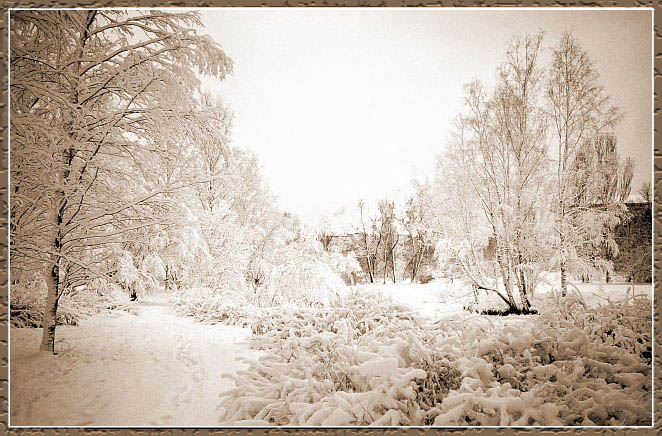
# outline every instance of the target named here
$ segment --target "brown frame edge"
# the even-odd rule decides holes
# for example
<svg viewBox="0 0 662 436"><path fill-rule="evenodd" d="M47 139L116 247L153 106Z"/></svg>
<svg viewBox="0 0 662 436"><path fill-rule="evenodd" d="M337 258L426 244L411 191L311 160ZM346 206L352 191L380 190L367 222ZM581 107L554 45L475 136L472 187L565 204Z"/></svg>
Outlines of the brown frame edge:
<svg viewBox="0 0 662 436"><path fill-rule="evenodd" d="M507 0L441 1L407 0L308 1L254 0L185 0L164 2L139 0L135 1L57 1L18 1L3 5L0 20L0 44L3 54L0 60L0 72L4 83L0 100L0 135L2 147L0 151L0 262L0 380L0 428L13 435L36 434L47 436L57 436L87 434L103 434L129 436L144 436L196 434L201 435L283 435L292 433L338 435L368 434L373 435L437 435L443 430L414 428L392 429L239 429L83 429L75 428L21 429L8 429L9 404L8 399L9 386L8 343L8 188L9 181L8 160L8 8L25 7L45 8L62 7L126 7L145 6L234 7L294 6L387 7L459 7L466 6L499 7L636 7L654 8L655 31L654 40L654 179L656 196L654 202L654 277L660 277L662 270L662 212L658 204L662 201L662 146L658 143L659 135L662 130L662 108L658 97L662 91L662 8L659 1L613 0L559 2L555 1ZM662 353L662 335L656 335L655 342L655 392L654 429L613 429L607 428L583 429L449 429L442 432L467 435L553 434L570 434L577 433L588 436L610 434L654 435L662 430L662 413L657 402L662 401L662 372L658 361ZM656 281L654 293L655 330L660 331L662 327L657 309L660 305L660 292Z"/></svg>

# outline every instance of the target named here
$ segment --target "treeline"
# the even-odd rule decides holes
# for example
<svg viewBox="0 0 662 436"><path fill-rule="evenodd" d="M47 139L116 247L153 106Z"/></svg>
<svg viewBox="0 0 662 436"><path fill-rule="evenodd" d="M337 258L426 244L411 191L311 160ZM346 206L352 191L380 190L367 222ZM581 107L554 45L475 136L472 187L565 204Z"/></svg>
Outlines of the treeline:
<svg viewBox="0 0 662 436"><path fill-rule="evenodd" d="M59 299L80 288L101 293L115 287L135 296L166 289L216 298L230 294L256 305L273 305L295 300L307 304L325 304L345 282L427 281L437 274L463 274L479 286L499 294L510 306L528 310L527 293L533 291L542 271L561 271L561 288L567 289L566 274L612 273L618 251L613 228L629 217L624 203L629 196L633 162L619 158L613 129L620 116L598 84L598 77L586 54L569 34L554 48L551 66L538 66L541 35L515 39L497 73L497 85L490 91L476 81L467 85L463 112L458 115L453 138L439 160L434 179L414 183L414 192L402 205L384 198L373 212L361 201L350 238L335 246L337 234L322 222L316 232L302 225L296 216L283 212L262 180L256 156L232 144L232 112L217 97L201 93L198 74L223 79L232 72L232 61L217 43L196 31L202 24L196 12L87 10L65 11L16 10L11 12L10 78L11 84L10 248L12 299L23 291L45 290L42 349L53 352ZM483 253L489 239L494 241L495 262L485 258Z"/></svg>
<svg viewBox="0 0 662 436"><path fill-rule="evenodd" d="M469 279L476 288L495 293L515 312L530 311L529 296L548 272L559 272L559 282L554 284L565 294L568 288L568 275L586 281L599 276L609 282L614 274L614 262L620 255L616 232L628 226L630 235L633 215L626 205L631 194L634 161L619 157L615 127L623 116L600 84L598 72L580 43L566 32L552 49L548 65L540 63L543 38L541 34L513 38L503 61L496 70L494 87L488 88L476 79L465 85L461 109L453 124L451 137L440 155L433 179L414 182L414 193L405 203L396 207L392 201L381 200L373 216L366 216L364 202L358 205L360 214L350 246L359 256L366 282L396 281L398 267L400 276L415 281L424 267L451 278L459 273ZM627 250L619 267L629 280L650 279L650 242L644 236L638 243L619 235ZM640 201L651 202L650 183L646 183L639 191ZM636 225L651 227L637 216Z"/></svg>
<svg viewBox="0 0 662 436"><path fill-rule="evenodd" d="M401 203L384 197L373 207L365 200L359 201L356 207L358 213L355 221L351 221L344 210L338 211L322 218L317 227L317 236L325 251L338 251L353 255L361 266L360 274L355 274L352 278L352 283L381 283L405 281L426 283L437 277L437 271L434 244L436 231L428 225L425 215L426 211L425 198L421 191L425 187L414 182L416 192Z"/></svg>

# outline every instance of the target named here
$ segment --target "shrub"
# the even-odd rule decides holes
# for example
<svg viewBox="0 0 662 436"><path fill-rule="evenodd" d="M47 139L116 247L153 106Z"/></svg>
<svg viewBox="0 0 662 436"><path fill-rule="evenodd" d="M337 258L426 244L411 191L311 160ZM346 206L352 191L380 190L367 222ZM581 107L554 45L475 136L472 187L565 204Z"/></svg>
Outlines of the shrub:
<svg viewBox="0 0 662 436"><path fill-rule="evenodd" d="M622 303L588 309L578 295L563 299L554 293L545 303L545 314L533 317L488 318L469 314L433 323L425 322L377 295L349 292L343 303L326 309L302 308L273 308L260 313L253 323L254 347L264 352L260 359L248 362L249 368L238 375L226 376L234 379L238 387L222 394L221 422L237 425L429 425L453 426L484 425L651 425L651 320L650 301L640 296L631 296Z"/></svg>
<svg viewBox="0 0 662 436"><path fill-rule="evenodd" d="M220 323L245 327L249 325L252 317L252 309L247 302L246 295L217 288L201 287L197 288L178 290L170 294L170 300L177 312L185 316L190 316L203 323L214 324Z"/></svg>
<svg viewBox="0 0 662 436"><path fill-rule="evenodd" d="M98 280L93 280L88 287L78 291L71 290L61 297L56 321L56 325L78 325L81 320L99 313L125 312L135 314L135 306L128 301L125 293L120 290L114 285L103 284ZM36 276L33 280L11 287L11 301L10 322L12 327L43 328L43 312L45 304L46 286L40 276ZM104 291L100 292L99 286L103 286Z"/></svg>
<svg viewBox="0 0 662 436"><path fill-rule="evenodd" d="M403 308L377 295L353 291L346 294L343 303L326 309L278 308L262 312L253 325L255 347L266 352L259 361L249 361L249 369L238 376L228 376L237 382L237 388L223 394L221 421L237 424L317 425L327 426L372 424L377 425L413 424L425 420L425 411L440 403L445 393L458 385L459 374L447 360L431 354L418 336L424 336L417 318Z"/></svg>

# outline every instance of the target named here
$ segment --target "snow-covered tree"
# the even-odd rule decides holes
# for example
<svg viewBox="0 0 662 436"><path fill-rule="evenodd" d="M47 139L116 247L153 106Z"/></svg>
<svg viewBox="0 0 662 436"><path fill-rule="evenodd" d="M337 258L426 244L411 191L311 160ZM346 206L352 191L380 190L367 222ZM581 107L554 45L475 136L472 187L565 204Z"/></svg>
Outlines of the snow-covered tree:
<svg viewBox="0 0 662 436"><path fill-rule="evenodd" d="M206 122L207 115L196 111L197 72L222 78L231 71L231 61L212 39L198 34L194 27L201 24L196 12L84 10L66 11L21 10L11 12L11 45L10 49L11 103L12 266L43 271L48 287L42 349L53 352L58 300L66 287L91 277L106 277L98 268L108 260L89 254L98 247L116 244L139 233L141 229L171 225L161 212L168 199L162 195L195 183L190 180L180 183L147 185L135 182L135 164L140 163L158 138L162 127L176 125L215 136L214 126Z"/></svg>
<svg viewBox="0 0 662 436"><path fill-rule="evenodd" d="M412 283L416 281L423 267L428 263L427 267L430 267L429 263L434 251L434 229L431 224L434 222L434 215L431 211L432 193L433 185L428 182L421 182L414 180L413 183L414 192L406 201L404 209L400 218L400 223L406 232L408 237L404 244L408 252L408 259L405 265L405 271L409 276Z"/></svg>
<svg viewBox="0 0 662 436"><path fill-rule="evenodd" d="M451 150L455 164L463 169L464 180L458 179L455 183L469 185L496 245L495 255L507 302L512 309L519 309L512 293L517 288L522 311L526 312L530 310L527 292L527 271L535 254L535 233L537 214L542 205L546 154L545 119L538 105L542 73L537 65L542 35L528 36L521 39L515 38L507 51L506 58L498 70L496 87L491 94L477 80L466 86L464 104L466 114L460 116Z"/></svg>
<svg viewBox="0 0 662 436"><path fill-rule="evenodd" d="M600 135L591 141L586 141L577 152L571 170L575 182L571 206L576 212L576 216L587 215L591 220L595 219L595 224L586 230L581 227L582 220L570 218L570 223L580 226L578 231L585 235L577 251L577 259L571 263L574 272L579 271L582 277L586 278L598 270L603 271L607 282L609 282L612 270L612 260L619 255L619 249L614 237L614 231L617 225L629 218L625 203L630 194L633 171L633 161L629 158L624 160L619 159L616 146L616 137L612 135Z"/></svg>
<svg viewBox="0 0 662 436"><path fill-rule="evenodd" d="M378 201L378 213L377 230L379 233L379 240L381 240L381 248L380 259L382 263L383 281L385 285L390 266L391 279L396 283L396 253L399 240L399 232L397 226L395 202L386 198Z"/></svg>
<svg viewBox="0 0 662 436"><path fill-rule="evenodd" d="M587 145L610 145L601 140L611 141L613 130L620 117L619 109L612 105L603 88L599 83L599 76L587 53L570 33L565 33L552 53L553 57L546 85L548 114L552 128L553 145L556 151L556 213L557 217L555 245L557 249L556 261L560 270L562 293L567 292L567 272L584 273L591 265L578 253L588 240L593 245L603 240L609 226L613 225L623 211L622 204L609 200L607 204L587 204L588 198L583 195L586 175L576 169L584 158ZM599 185L603 192L600 196L605 199L618 189L619 180L613 179ZM609 157L609 153L602 152L604 157ZM609 265L594 265L603 268Z"/></svg>
<svg viewBox="0 0 662 436"><path fill-rule="evenodd" d="M651 187L651 183L649 182L644 182L638 191L639 196L643 202L652 203L653 197L653 193Z"/></svg>
<svg viewBox="0 0 662 436"><path fill-rule="evenodd" d="M381 233L377 231L377 220L368 216L368 208L365 200L360 200L357 204L360 216L360 250L358 250L358 258L364 260L366 266L365 269L366 278L369 283L374 283L376 279L378 253L382 244Z"/></svg>

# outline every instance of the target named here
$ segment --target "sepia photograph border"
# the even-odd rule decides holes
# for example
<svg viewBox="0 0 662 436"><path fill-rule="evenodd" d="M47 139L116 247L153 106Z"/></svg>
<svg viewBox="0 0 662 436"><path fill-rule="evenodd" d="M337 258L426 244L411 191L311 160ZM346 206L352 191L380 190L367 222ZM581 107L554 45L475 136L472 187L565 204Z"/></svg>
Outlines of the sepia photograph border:
<svg viewBox="0 0 662 436"><path fill-rule="evenodd" d="M87 434L134 436L145 435L156 436L195 435L282 435L294 433L336 435L368 434L373 435L436 435L443 431L455 434L472 435L548 434L617 435L647 435L660 434L662 418L658 402L662 400L662 370L658 367L662 340L657 334L653 336L654 368L653 377L654 395L653 427L639 428L608 427L546 428L477 428L467 427L447 429L431 428L328 428L324 429L270 428L183 429L169 428L164 429L148 428L137 429L117 428L8 428L9 404L9 380L8 340L9 328L8 249L9 245L8 192L9 174L8 167L9 149L8 126L8 8L72 8L151 7L255 7L271 6L324 7L338 6L343 7L534 7L587 7L654 8L653 64L654 100L653 173L654 181L653 248L654 270L653 275L654 297L654 309L660 308L660 294L655 278L660 274L660 259L662 255L662 213L658 204L662 197L657 195L658 189L662 190L662 146L656 143L662 127L662 110L658 97L662 90L662 2L646 0L575 1L525 0L483 0L465 1L385 0L331 1L234 0L184 0L164 2L139 0L129 1L10 1L3 5L0 20L0 45L3 51L0 66L4 84L0 104L1 113L0 126L2 138L2 159L0 183L0 207L2 211L0 218L0 293L0 358L0 404L0 425L6 434L51 436ZM654 318L655 331L662 331L659 313L655 309Z"/></svg>

